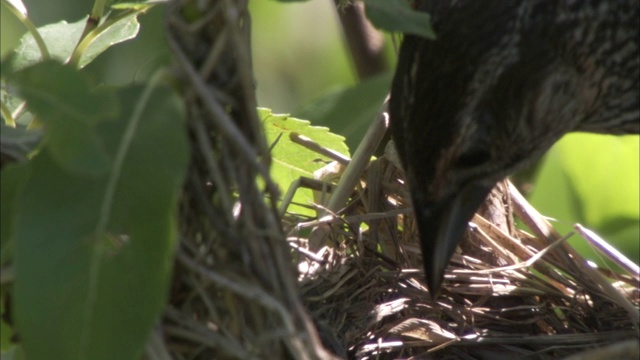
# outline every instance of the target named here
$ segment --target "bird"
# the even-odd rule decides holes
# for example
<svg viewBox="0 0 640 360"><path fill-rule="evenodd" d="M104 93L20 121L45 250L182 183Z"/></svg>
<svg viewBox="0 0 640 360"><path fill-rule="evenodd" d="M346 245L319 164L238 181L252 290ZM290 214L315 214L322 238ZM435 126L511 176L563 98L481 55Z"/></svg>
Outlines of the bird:
<svg viewBox="0 0 640 360"><path fill-rule="evenodd" d="M498 1L456 0L418 0L413 3L416 10L429 14L437 38L429 39L416 35L404 34L391 87L389 106L390 130L405 173L418 230L427 286L432 296L438 296L446 268L473 215L498 181L539 159L557 141L568 132L585 132L622 135L640 133L639 50L640 0L520 0Z"/></svg>

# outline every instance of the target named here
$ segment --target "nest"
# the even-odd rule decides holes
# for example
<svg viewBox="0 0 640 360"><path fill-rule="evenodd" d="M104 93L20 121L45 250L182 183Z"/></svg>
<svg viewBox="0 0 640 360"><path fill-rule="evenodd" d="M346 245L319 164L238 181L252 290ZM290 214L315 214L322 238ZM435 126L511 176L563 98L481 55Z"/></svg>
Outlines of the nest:
<svg viewBox="0 0 640 360"><path fill-rule="evenodd" d="M275 202L281 195L269 176L270 153L257 118L249 42L250 21L246 0L175 0L167 6L167 38L177 61L175 75L183 88L191 141L192 159L180 209L180 241L169 302L162 321L146 349L150 359L329 359L337 357L359 359L433 358L441 359L558 358L599 347L622 359L621 351L638 358L638 273L627 275L590 267L507 182L493 192L497 209L483 212L498 216L476 216L460 251L455 254L446 276L442 296L433 300L424 286L417 235L401 170L391 154L371 162L366 146L358 150L330 194L330 202L319 207L319 220L302 219L289 213L281 218ZM375 148L383 123L378 121L366 145ZM531 234L512 226L512 212L528 227Z"/></svg>
<svg viewBox="0 0 640 360"><path fill-rule="evenodd" d="M491 222L476 213L464 241L454 256L446 274L442 294L434 301L425 287L416 229L406 189L402 184L403 171L385 156L371 164L362 177L364 181L342 214L317 226L333 241L312 256L304 256L302 269L312 269L300 275L306 306L324 329L330 328L337 337L326 343L337 352L341 351L350 358L363 359L431 358L436 359L555 359L588 350L579 358L600 359L605 355L592 350L608 346L605 354L632 359L638 358L638 275L631 270L628 275L595 268L578 254L549 224L537 211L531 207L510 182L501 183L493 191L488 201L490 209L480 209L494 217ZM509 226L512 211L532 232ZM594 234L577 225L576 231L595 242ZM363 222L368 225L368 231L356 232ZM504 222L496 221L495 214L504 218ZM293 226L288 230L294 234L299 227ZM624 268L624 262L611 258ZM336 343L347 347L336 348Z"/></svg>

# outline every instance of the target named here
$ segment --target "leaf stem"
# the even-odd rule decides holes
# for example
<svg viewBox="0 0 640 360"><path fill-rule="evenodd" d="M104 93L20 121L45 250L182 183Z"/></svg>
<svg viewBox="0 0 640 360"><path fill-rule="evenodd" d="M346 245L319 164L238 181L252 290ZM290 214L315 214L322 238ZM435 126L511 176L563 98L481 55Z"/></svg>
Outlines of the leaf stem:
<svg viewBox="0 0 640 360"><path fill-rule="evenodd" d="M0 102L0 109L1 113L5 120L5 124L12 127L16 128L16 123L11 113L3 101L1 104Z"/></svg>
<svg viewBox="0 0 640 360"><path fill-rule="evenodd" d="M98 20L102 18L104 14L104 10L106 6L106 4L108 0L96 0L92 9L90 16L90 18L97 19L99 19ZM93 30L94 29L89 29L89 31Z"/></svg>
<svg viewBox="0 0 640 360"><path fill-rule="evenodd" d="M131 14L142 13L149 9L151 6L133 10L128 10L121 12L114 16L109 18L89 32L84 35L74 50L69 60L69 64L77 68L81 68L81 63L80 61L86 50L97 37L116 23L130 16Z"/></svg>
<svg viewBox="0 0 640 360"><path fill-rule="evenodd" d="M3 0L9 10L24 24L27 29L29 33L31 33L41 53L43 61L50 59L50 54L46 45L43 39L35 26L27 16L26 10L24 13L18 9L10 2Z"/></svg>

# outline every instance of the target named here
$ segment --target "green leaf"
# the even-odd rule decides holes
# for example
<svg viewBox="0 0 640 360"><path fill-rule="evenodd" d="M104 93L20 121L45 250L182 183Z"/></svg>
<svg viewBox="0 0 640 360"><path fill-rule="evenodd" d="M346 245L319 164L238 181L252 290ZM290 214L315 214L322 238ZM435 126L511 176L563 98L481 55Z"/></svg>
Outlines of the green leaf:
<svg viewBox="0 0 640 360"><path fill-rule="evenodd" d="M554 146L548 154L536 181L536 186L530 198L531 203L543 214L559 220L558 228L563 232L570 231L573 223L579 223L595 231L606 240L622 249L632 243L637 243L640 213L640 190L637 186L640 182L640 147L637 136L627 136L623 137L588 134L569 134ZM624 251L633 258L638 259L637 252ZM581 243L584 248L584 241L576 237L575 243Z"/></svg>
<svg viewBox="0 0 640 360"><path fill-rule="evenodd" d="M87 17L71 24L64 21L39 27L38 30L49 50L51 58L63 63L67 62L79 42L87 22ZM140 12L134 12L111 25L94 39L84 52L79 64L81 68L87 65L100 54L112 46L135 37L139 30L139 24L137 18ZM21 42L8 62L9 71L15 72L42 61L41 53L32 35L28 33L21 38Z"/></svg>
<svg viewBox="0 0 640 360"><path fill-rule="evenodd" d="M379 29L391 32L397 31L405 33L417 35L430 39L436 39L435 33L431 26L430 17L427 13L414 10L411 8L407 0L365 0L365 13L373 25Z"/></svg>
<svg viewBox="0 0 640 360"><path fill-rule="evenodd" d="M313 178L313 172L323 167L331 160L301 146L291 141L290 136L294 132L307 137L327 148L349 157L349 151L344 142L344 137L331 133L328 128L311 126L309 121L302 120L283 114L274 114L268 109L258 109L258 113L263 123L267 140L272 146L272 153L273 163L271 169L272 178L285 192L291 183L303 176ZM313 193L308 189L300 189L292 201L297 203L308 205L314 202ZM294 205L289 207L288 211L312 216L316 216L314 211Z"/></svg>
<svg viewBox="0 0 640 360"><path fill-rule="evenodd" d="M37 29L44 40L50 53L51 58L62 62L66 62L79 40L86 23L86 18L70 24L65 21L60 22L43 26ZM8 61L8 65L9 71L15 72L42 61L41 53L31 33L27 33L20 39L20 44Z"/></svg>
<svg viewBox="0 0 640 360"><path fill-rule="evenodd" d="M61 65L55 61L47 61L10 75L9 79L16 87L21 96L27 101L28 108L45 125L47 142L54 158L63 166L72 171L82 173L98 175L106 172L109 168L111 160L104 150L104 146L96 133L96 126L101 122L117 114L119 109L113 93L109 89L93 87L86 75L68 66Z"/></svg>
<svg viewBox="0 0 640 360"><path fill-rule="evenodd" d="M108 26L108 27L95 38L83 53L79 64L80 68L86 66L98 56L112 46L119 43L135 38L139 31L140 25L137 18L140 13L151 7L147 4L141 4L136 11L132 11Z"/></svg>
<svg viewBox="0 0 640 360"><path fill-rule="evenodd" d="M30 167L27 163L22 165L11 165L4 167L1 174L0 195L1 200L0 205L0 246L1 256L0 265L4 265L12 260L14 244L12 239L15 217L17 206L17 200L30 176Z"/></svg>
<svg viewBox="0 0 640 360"><path fill-rule="evenodd" d="M50 151L42 151L32 161L32 172L20 198L14 236L16 276L14 306L16 322L28 359L140 359L145 341L164 306L171 277L172 258L176 243L176 207L188 160L184 116L179 98L167 88L148 86L144 88L133 87L120 91L118 95L122 115L116 119L99 123L96 132L113 163L109 172L100 176L89 177L69 171L52 158Z"/></svg>
<svg viewBox="0 0 640 360"><path fill-rule="evenodd" d="M299 111L294 112L294 116L305 119L310 119L315 123L328 125L334 132L345 135L348 146L353 149L357 147L369 126L379 113L384 100L389 92L393 74L389 72L368 79L352 87L336 90L321 98Z"/></svg>

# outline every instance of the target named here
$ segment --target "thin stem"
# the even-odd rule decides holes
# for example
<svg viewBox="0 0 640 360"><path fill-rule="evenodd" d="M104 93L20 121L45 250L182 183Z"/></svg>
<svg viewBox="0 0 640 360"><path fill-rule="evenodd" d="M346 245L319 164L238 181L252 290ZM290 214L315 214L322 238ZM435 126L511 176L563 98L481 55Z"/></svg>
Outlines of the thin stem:
<svg viewBox="0 0 640 360"><path fill-rule="evenodd" d="M7 6L8 9L24 24L27 29L29 33L31 33L40 51L42 56L42 60L46 60L50 59L50 54L46 45L43 39L35 26L27 16L26 11L24 13L15 7L8 1L3 1Z"/></svg>
<svg viewBox="0 0 640 360"><path fill-rule="evenodd" d="M108 0L96 0L92 9L91 13L90 18L96 19L100 19L102 18L104 14L104 10L106 6L106 4Z"/></svg>
<svg viewBox="0 0 640 360"><path fill-rule="evenodd" d="M8 108L6 106L4 102L2 102L1 104L0 102L0 107L1 113L5 120L5 124L12 127L16 128L16 122Z"/></svg>
<svg viewBox="0 0 640 360"><path fill-rule="evenodd" d="M363 2L359 2L349 5L341 6L338 0L335 1L337 11L342 27L346 42L348 47L359 79L363 80L368 78L389 71L389 65L384 53L384 35L375 29L367 19L365 15Z"/></svg>
<svg viewBox="0 0 640 360"><path fill-rule="evenodd" d="M146 11L154 5L150 5L150 6L143 8L124 11L108 19L83 36L70 57L69 64L77 68L80 68L80 61L86 50L97 37L116 23L136 13L141 13Z"/></svg>

